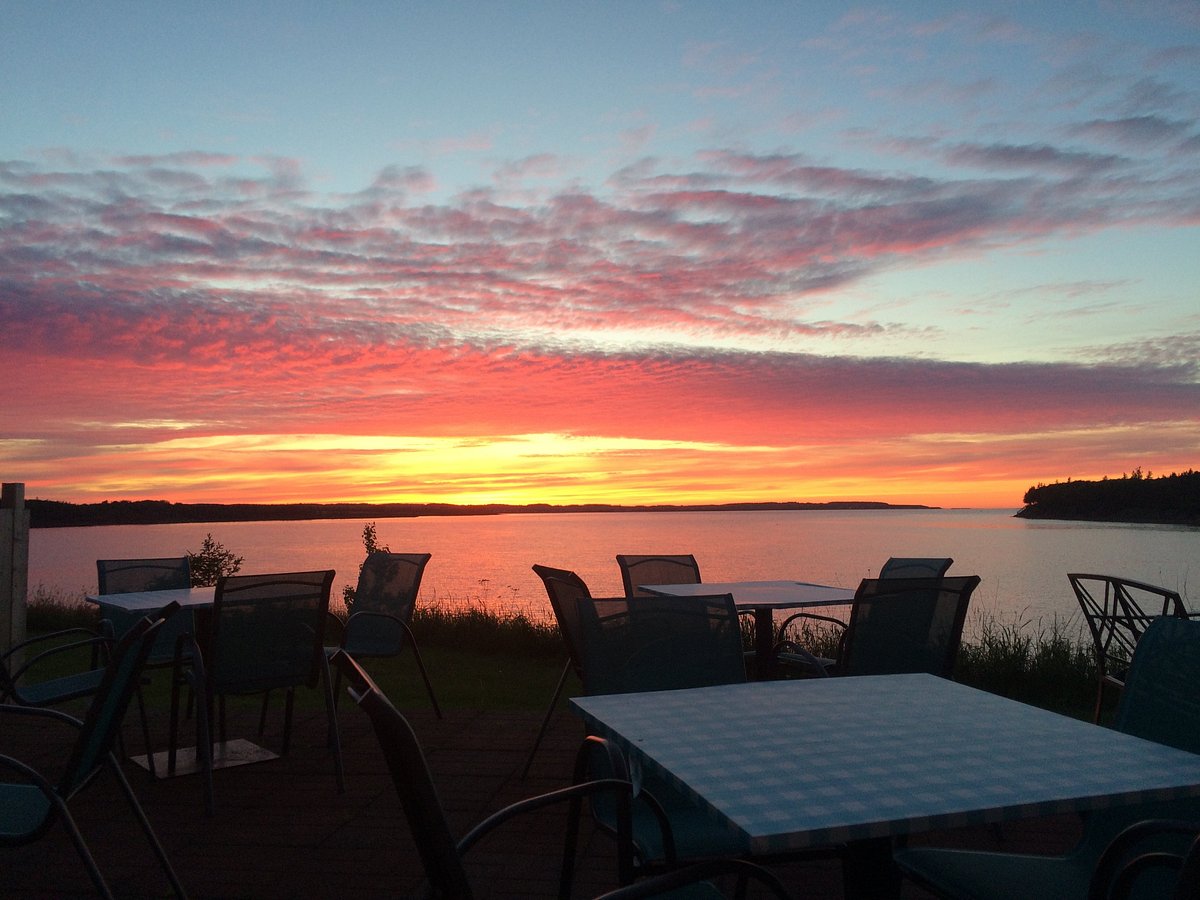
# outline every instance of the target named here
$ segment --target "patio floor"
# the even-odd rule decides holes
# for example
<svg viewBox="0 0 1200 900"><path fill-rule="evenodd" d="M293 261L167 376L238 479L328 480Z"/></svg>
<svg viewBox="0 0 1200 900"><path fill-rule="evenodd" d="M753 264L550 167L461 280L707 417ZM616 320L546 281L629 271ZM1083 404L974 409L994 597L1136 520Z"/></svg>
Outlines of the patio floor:
<svg viewBox="0 0 1200 900"><path fill-rule="evenodd" d="M204 815L200 778L191 776L155 781L140 767L126 763L126 773L193 898L237 898L406 897L421 884L422 871L377 744L365 716L347 702L339 713L348 790L337 793L330 753L324 748L324 713L298 712L291 753L285 758L215 773L216 810L212 818ZM443 721L425 707L406 711L421 740L456 834L461 834L486 814L520 798L567 784L583 726L566 711L557 714L527 780L519 776L541 712L447 711ZM469 867L480 898L555 896L564 810L558 809L510 822L469 854ZM105 775L72 803L78 822L114 892L121 897L165 896L169 888L111 776ZM28 847L0 850L0 896L12 900L93 895L90 882L63 829L57 825L47 837ZM947 844L1052 852L1068 847L1079 831L1073 816L921 838ZM842 897L840 867L834 859L782 865L778 870L798 900ZM615 887L615 865L610 840L586 828L575 895L590 896ZM58 737L22 726L4 729L0 750L30 761L54 759ZM257 714L247 708L231 716L230 735L254 736ZM126 725L126 746L130 753L142 752L136 713L132 709ZM262 745L277 748L282 702L277 702ZM929 896L912 885L904 885L906 899ZM156 731L166 731L161 715L153 724Z"/></svg>

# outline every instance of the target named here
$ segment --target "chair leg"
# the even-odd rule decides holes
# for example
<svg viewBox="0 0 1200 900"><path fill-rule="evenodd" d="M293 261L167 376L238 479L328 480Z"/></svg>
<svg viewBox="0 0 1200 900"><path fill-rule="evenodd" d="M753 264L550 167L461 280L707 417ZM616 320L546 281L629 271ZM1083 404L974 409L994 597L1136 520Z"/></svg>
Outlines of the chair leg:
<svg viewBox="0 0 1200 900"><path fill-rule="evenodd" d="M258 736L261 738L265 730L265 725L271 691L264 692L260 712L260 717L258 731Z"/></svg>
<svg viewBox="0 0 1200 900"><path fill-rule="evenodd" d="M187 895L174 870L166 853L141 805L115 759L110 756L110 763L117 779L122 788L139 823L177 897L185 899Z"/></svg>
<svg viewBox="0 0 1200 900"><path fill-rule="evenodd" d="M285 717L282 750L280 755L287 755L289 751L294 707L294 688L287 688L285 703Z"/></svg>
<svg viewBox="0 0 1200 900"><path fill-rule="evenodd" d="M147 768L152 776L156 776L156 768L142 689L140 683L136 690L136 697L147 757Z"/></svg>
<svg viewBox="0 0 1200 900"><path fill-rule="evenodd" d="M571 669L571 661L568 659L561 674L542 722L532 747L527 757L522 773L521 778L526 778L534 758L546 731L566 681Z"/></svg>
<svg viewBox="0 0 1200 900"><path fill-rule="evenodd" d="M337 711L330 669L328 663L328 658L322 656L322 682L324 687L328 719L328 739L333 751L335 762L335 771L339 793L345 793L345 780L340 741L340 736L337 718Z"/></svg>
<svg viewBox="0 0 1200 900"><path fill-rule="evenodd" d="M414 638L411 643L416 662L423 679L433 707L438 718L442 719L442 714L431 683L415 640Z"/></svg>

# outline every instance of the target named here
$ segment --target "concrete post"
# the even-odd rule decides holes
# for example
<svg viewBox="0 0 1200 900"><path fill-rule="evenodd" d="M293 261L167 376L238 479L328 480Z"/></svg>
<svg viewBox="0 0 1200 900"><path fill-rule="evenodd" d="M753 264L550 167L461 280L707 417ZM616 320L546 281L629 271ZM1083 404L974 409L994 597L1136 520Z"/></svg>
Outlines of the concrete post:
<svg viewBox="0 0 1200 900"><path fill-rule="evenodd" d="M27 589L30 512L25 506L24 483L4 483L0 489L0 652L5 652L15 644L26 638L26 595Z"/></svg>

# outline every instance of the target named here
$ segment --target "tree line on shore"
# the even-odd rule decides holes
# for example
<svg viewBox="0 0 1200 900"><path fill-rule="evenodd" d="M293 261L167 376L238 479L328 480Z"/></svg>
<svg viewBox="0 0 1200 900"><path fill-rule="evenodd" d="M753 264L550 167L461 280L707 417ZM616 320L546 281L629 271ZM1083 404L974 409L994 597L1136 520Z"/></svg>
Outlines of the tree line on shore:
<svg viewBox="0 0 1200 900"><path fill-rule="evenodd" d="M498 504L460 505L444 503L326 503L258 504L176 503L162 500L112 501L79 504L61 501L31 499L26 501L32 528L148 524L161 524L352 519L379 519L422 516L493 515L513 513L621 512L638 511L744 511L751 510L926 509L931 507L866 501L804 502L760 502L715 504L622 506L613 504Z"/></svg>
<svg viewBox="0 0 1200 900"><path fill-rule="evenodd" d="M1024 496L1024 508L1015 515L1020 517L1042 519L1060 519L1160 524L1200 525L1200 473L1193 470L1156 477L1138 468L1120 478L1104 478L1099 481L1073 481L1039 484L1029 489Z"/></svg>

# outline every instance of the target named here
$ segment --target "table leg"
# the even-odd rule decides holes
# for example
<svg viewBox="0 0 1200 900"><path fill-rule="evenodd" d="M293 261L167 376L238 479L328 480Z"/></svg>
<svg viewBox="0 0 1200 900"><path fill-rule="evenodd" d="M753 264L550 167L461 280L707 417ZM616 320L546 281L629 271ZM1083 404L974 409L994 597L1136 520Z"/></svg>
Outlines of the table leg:
<svg viewBox="0 0 1200 900"><path fill-rule="evenodd" d="M842 854L842 866L844 897L848 900L894 900L900 896L901 880L900 872L893 860L893 845L890 837L869 840L853 841L847 844Z"/></svg>
<svg viewBox="0 0 1200 900"><path fill-rule="evenodd" d="M774 623L773 608L755 608L754 612L755 626L755 662L756 676L758 680L766 680L772 678L774 674Z"/></svg>

